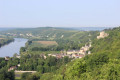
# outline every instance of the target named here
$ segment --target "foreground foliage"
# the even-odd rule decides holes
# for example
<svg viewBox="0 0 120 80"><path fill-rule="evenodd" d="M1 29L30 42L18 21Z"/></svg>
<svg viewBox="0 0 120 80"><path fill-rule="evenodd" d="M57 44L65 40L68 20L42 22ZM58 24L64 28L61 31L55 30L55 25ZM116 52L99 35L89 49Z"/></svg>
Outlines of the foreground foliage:
<svg viewBox="0 0 120 80"><path fill-rule="evenodd" d="M9 71L8 73L8 62L3 59L5 58L0 58L0 80L15 80L15 78L14 71Z"/></svg>

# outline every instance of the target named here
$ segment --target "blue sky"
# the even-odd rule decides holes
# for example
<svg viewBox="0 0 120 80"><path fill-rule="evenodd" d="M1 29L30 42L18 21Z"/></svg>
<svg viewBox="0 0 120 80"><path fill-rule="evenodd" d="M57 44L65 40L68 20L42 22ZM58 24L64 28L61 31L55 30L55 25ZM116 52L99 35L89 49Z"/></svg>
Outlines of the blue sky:
<svg viewBox="0 0 120 80"><path fill-rule="evenodd" d="M43 27L47 26L58 27L115 27L120 26L120 0L0 0L0 27Z"/></svg>

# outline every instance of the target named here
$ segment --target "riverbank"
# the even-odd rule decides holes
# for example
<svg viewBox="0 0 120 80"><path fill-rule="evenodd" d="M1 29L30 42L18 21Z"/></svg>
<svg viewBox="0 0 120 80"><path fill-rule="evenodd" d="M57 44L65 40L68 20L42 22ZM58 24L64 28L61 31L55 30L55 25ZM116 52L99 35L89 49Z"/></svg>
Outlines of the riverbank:
<svg viewBox="0 0 120 80"><path fill-rule="evenodd" d="M14 39L12 38L0 38L0 47L1 47L14 41Z"/></svg>
<svg viewBox="0 0 120 80"><path fill-rule="evenodd" d="M12 57L15 53L19 54L20 50L20 48L25 46L25 44L28 40L29 39L19 38L14 38L14 42L13 40L12 42L8 44L3 46L3 47L0 48L0 57L4 57L7 56Z"/></svg>

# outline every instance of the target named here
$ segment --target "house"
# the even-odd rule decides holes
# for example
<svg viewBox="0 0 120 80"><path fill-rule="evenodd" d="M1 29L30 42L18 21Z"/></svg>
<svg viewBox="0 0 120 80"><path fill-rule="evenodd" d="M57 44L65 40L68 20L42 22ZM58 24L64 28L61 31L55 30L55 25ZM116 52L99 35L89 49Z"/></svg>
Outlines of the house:
<svg viewBox="0 0 120 80"><path fill-rule="evenodd" d="M71 54L75 53L75 50L69 50L68 49L67 54Z"/></svg>
<svg viewBox="0 0 120 80"><path fill-rule="evenodd" d="M91 42L89 42L89 47L92 47Z"/></svg>
<svg viewBox="0 0 120 80"><path fill-rule="evenodd" d="M20 64L16 65L19 67L20 67Z"/></svg>
<svg viewBox="0 0 120 80"><path fill-rule="evenodd" d="M5 59L7 61L11 58L8 56L6 56Z"/></svg>
<svg viewBox="0 0 120 80"><path fill-rule="evenodd" d="M44 57L43 55L44 59L48 58L44 55Z"/></svg>
<svg viewBox="0 0 120 80"><path fill-rule="evenodd" d="M65 56L69 56L67 57L72 58L74 57L72 55L74 54L69 54Z"/></svg>
<svg viewBox="0 0 120 80"><path fill-rule="evenodd" d="M91 54L90 50L89 52L88 50L88 54Z"/></svg>
<svg viewBox="0 0 120 80"><path fill-rule="evenodd" d="M79 58L79 55L77 54L72 54L72 58Z"/></svg>
<svg viewBox="0 0 120 80"><path fill-rule="evenodd" d="M85 56L84 54L79 54L75 53L74 55L73 53L71 58L81 58Z"/></svg>
<svg viewBox="0 0 120 80"><path fill-rule="evenodd" d="M75 58L79 58L79 55L77 54L75 54Z"/></svg>
<svg viewBox="0 0 120 80"><path fill-rule="evenodd" d="M67 54L71 54L80 53L80 50L69 50L68 49Z"/></svg>
<svg viewBox="0 0 120 80"><path fill-rule="evenodd" d="M13 66L9 68L8 71L9 71L17 69L17 66Z"/></svg>
<svg viewBox="0 0 120 80"><path fill-rule="evenodd" d="M24 36L24 34L19 34L20 36Z"/></svg>
<svg viewBox="0 0 120 80"><path fill-rule="evenodd" d="M57 58L58 59L62 58L63 57L65 56L61 54L56 54L58 53L54 54L48 54L48 56L52 56Z"/></svg>
<svg viewBox="0 0 120 80"><path fill-rule="evenodd" d="M74 58L75 58L75 54L71 54L71 57Z"/></svg>
<svg viewBox="0 0 120 80"><path fill-rule="evenodd" d="M48 54L48 56L51 56L53 54Z"/></svg>
<svg viewBox="0 0 120 80"><path fill-rule="evenodd" d="M82 58L86 55L81 54L80 56L79 54L79 58Z"/></svg>
<svg viewBox="0 0 120 80"><path fill-rule="evenodd" d="M48 54L48 56L51 56L56 57L56 54Z"/></svg>
<svg viewBox="0 0 120 80"><path fill-rule="evenodd" d="M21 56L19 55L15 55L17 56L15 57L20 59Z"/></svg>
<svg viewBox="0 0 120 80"><path fill-rule="evenodd" d="M80 54L84 54L85 53L84 49L80 49Z"/></svg>
<svg viewBox="0 0 120 80"><path fill-rule="evenodd" d="M42 54L39 56L45 59L48 57L44 54Z"/></svg>
<svg viewBox="0 0 120 80"><path fill-rule="evenodd" d="M56 57L57 55L56 54L52 54L51 56Z"/></svg>
<svg viewBox="0 0 120 80"><path fill-rule="evenodd" d="M61 59L62 57L62 55L61 54L57 54L56 57L57 59Z"/></svg>

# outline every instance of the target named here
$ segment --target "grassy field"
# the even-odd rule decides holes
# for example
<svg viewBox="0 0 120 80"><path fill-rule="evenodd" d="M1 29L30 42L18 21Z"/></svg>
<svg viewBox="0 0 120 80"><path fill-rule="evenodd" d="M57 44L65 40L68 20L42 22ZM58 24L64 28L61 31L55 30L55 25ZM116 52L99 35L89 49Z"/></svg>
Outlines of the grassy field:
<svg viewBox="0 0 120 80"><path fill-rule="evenodd" d="M34 47L43 47L54 46L58 46L57 42L55 41L32 41L32 44L29 46Z"/></svg>
<svg viewBox="0 0 120 80"><path fill-rule="evenodd" d="M33 43L37 43L48 46L54 45L58 45L56 41L33 41Z"/></svg>

